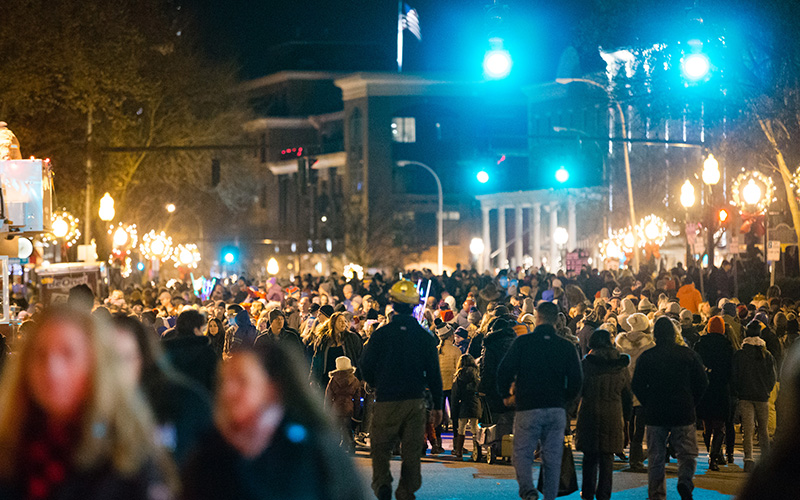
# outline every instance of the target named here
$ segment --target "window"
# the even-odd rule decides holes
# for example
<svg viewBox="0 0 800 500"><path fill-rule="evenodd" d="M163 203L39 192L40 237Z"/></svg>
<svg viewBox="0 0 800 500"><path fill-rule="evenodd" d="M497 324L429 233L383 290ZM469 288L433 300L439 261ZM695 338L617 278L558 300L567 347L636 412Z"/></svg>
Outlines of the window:
<svg viewBox="0 0 800 500"><path fill-rule="evenodd" d="M393 117L391 127L393 141L403 143L416 143L416 134L415 117Z"/></svg>

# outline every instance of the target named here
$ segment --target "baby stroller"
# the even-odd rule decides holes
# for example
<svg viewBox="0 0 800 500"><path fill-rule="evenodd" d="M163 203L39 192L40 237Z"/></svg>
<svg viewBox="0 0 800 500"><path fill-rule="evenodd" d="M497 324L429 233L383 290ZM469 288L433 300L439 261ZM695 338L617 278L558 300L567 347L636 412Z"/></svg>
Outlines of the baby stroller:
<svg viewBox="0 0 800 500"><path fill-rule="evenodd" d="M511 463L513 448L513 426L514 412L510 411L494 416L489 410L484 397L482 397L482 403L484 416L478 426L477 439L478 447L473 451L472 458L475 462L482 461L485 455L488 464L500 462Z"/></svg>

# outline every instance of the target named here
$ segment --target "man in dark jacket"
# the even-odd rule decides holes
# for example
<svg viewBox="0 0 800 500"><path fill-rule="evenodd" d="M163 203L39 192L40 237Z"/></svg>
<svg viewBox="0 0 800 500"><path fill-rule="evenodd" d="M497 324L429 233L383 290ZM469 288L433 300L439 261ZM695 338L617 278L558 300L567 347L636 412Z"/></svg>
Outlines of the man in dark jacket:
<svg viewBox="0 0 800 500"><path fill-rule="evenodd" d="M642 404L647 433L649 469L649 480L648 491L650 500L666 500L665 469L666 445L669 438L677 454L678 462L678 491L683 500L692 499L693 480L698 452L696 440L696 417L695 408L708 386L705 370L699 355L687 347L676 344L676 329L668 317L661 317L655 322L654 331L656 346L643 352L637 362L632 382L633 393Z"/></svg>
<svg viewBox="0 0 800 500"><path fill-rule="evenodd" d="M541 453L544 470L544 483L543 494L545 500L554 500L558 492L566 417L565 407L577 397L581 389L582 373L580 362L573 344L557 335L555 328L559 311L558 307L550 302L541 302L537 308L534 331L516 338L500 364L497 374L497 387L502 397L509 398L513 382L516 411L514 425L514 438L513 460L521 498L525 500L538 498L538 494L533 484L532 465L537 444L541 440Z"/></svg>
<svg viewBox="0 0 800 500"><path fill-rule="evenodd" d="M276 308L270 311L268 315L269 324L267 330L259 334L255 340L254 345L258 345L263 342L267 342L272 340L292 346L298 354L304 354L305 348L300 337L299 333L295 330L286 326L286 321L284 313L280 309Z"/></svg>
<svg viewBox="0 0 800 500"><path fill-rule="evenodd" d="M372 487L378 500L390 500L392 496L392 478L389 465L393 446L399 440L401 444L402 463L401 474L396 493L397 500L410 500L415 498L414 494L421 486L420 452L426 423L425 388L429 389L433 398L433 409L431 413L434 427L442 421L442 384L436 340L430 333L423 329L411 314L413 306L419 303L419 297L413 283L407 280L400 280L390 290L395 315L390 323L380 328L373 333L364 348L360 364L364 380L375 389L376 400L373 413L370 437L373 474Z"/></svg>
<svg viewBox="0 0 800 500"><path fill-rule="evenodd" d="M169 363L177 371L197 382L210 392L214 391L216 372L217 356L207 337L203 336L203 328L206 322L204 317L198 312L194 310L186 310L179 315L176 322L175 334L172 338L163 341L164 350Z"/></svg>
<svg viewBox="0 0 800 500"><path fill-rule="evenodd" d="M746 336L741 350L734 353L733 358L731 385L732 392L739 400L739 406L742 417L742 425L744 433L744 468L746 472L752 471L754 464L752 455L755 424L758 423L759 444L762 455L768 453L770 446L768 427L769 408L768 401L776 381L776 365L773 357L766 347L766 342L760 338L761 326L758 322L753 322L746 328Z"/></svg>
<svg viewBox="0 0 800 500"><path fill-rule="evenodd" d="M226 344L225 351L228 352L240 346L247 347L252 347L259 333L257 329L251 322L249 314L246 310L237 304L228 308L229 313L235 313L233 321L234 325L226 331Z"/></svg>
<svg viewBox="0 0 800 500"><path fill-rule="evenodd" d="M733 353L733 347L725 334L726 330L724 320L719 316L715 316L709 319L708 328L708 333L700 338L695 346L695 350L700 356L705 367L709 383L706 391L697 407L697 415L703 421L704 429L704 437L709 453L709 470L719 470L719 465L727 464L721 451L724 439L725 422L729 418L730 404L730 397L729 386Z"/></svg>

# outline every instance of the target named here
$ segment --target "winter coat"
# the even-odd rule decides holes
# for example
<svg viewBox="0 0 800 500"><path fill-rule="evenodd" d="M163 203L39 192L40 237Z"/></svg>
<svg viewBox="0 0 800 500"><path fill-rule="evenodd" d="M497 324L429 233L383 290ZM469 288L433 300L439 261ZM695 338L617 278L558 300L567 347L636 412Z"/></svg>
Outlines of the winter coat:
<svg viewBox="0 0 800 500"><path fill-rule="evenodd" d="M455 317L455 321L458 327L462 327L466 329L470 324L468 317L469 314L467 310L461 309Z"/></svg>
<svg viewBox="0 0 800 500"><path fill-rule="evenodd" d="M328 351L332 346L330 340L325 340L320 345L315 346L314 353L311 363L311 368L310 377L312 381L317 381L321 387L326 387L328 383L328 373L336 367L328 365ZM351 361L352 366L356 368L356 375L360 376L359 368L359 364L363 349L363 341L360 336L349 330L344 330L341 334L341 345L344 351L344 355L348 357Z"/></svg>
<svg viewBox="0 0 800 500"><path fill-rule="evenodd" d="M305 347L297 331L284 326L278 334L277 336L273 334L270 328L259 334L254 343L257 346L264 342L273 341L290 346L290 349L295 349L295 353L303 354L305 350Z"/></svg>
<svg viewBox="0 0 800 500"><path fill-rule="evenodd" d="M688 310L694 314L699 314L699 306L702 301L702 297L699 291L695 287L693 283L684 285L679 289L676 295L677 298L681 307Z"/></svg>
<svg viewBox="0 0 800 500"><path fill-rule="evenodd" d="M465 419L474 418L480 418L482 414L481 402L478 394L479 378L478 371L474 369L467 369L460 372L452 384L451 400L453 403L453 407L458 408L458 413L457 417Z"/></svg>
<svg viewBox="0 0 800 500"><path fill-rule="evenodd" d="M586 355L589 351L588 343L591 336L594 331L602 325L602 323L591 321L587 319L584 322L583 327L578 331L577 335L579 342L580 353L579 354L581 358Z"/></svg>
<svg viewBox="0 0 800 500"><path fill-rule="evenodd" d="M617 347L620 352L629 356L630 361L628 365L629 376L632 378L635 370L636 364L641 354L645 351L655 346L652 335L639 331L623 332L616 337L615 342ZM637 397L633 397L633 406L642 406Z"/></svg>
<svg viewBox="0 0 800 500"><path fill-rule="evenodd" d="M511 411L504 403L497 386L497 373L501 362L517 336L510 324L509 327L492 331L484 337L481 357L479 365L480 375L479 392L485 394L487 405L492 413L502 413Z"/></svg>
<svg viewBox="0 0 800 500"><path fill-rule="evenodd" d="M698 340L702 337L698 332L696 327L693 325L686 324L688 325L681 325L681 335L685 344L689 347L693 349ZM726 322L726 328L727 326L727 320Z"/></svg>
<svg viewBox="0 0 800 500"><path fill-rule="evenodd" d="M713 333L708 333L699 340L695 346L695 350L700 356L706 371L709 382L707 390L697 407L698 418L712 420L725 420L729 417L730 405L730 383L733 352L733 348L730 342L723 334Z"/></svg>
<svg viewBox="0 0 800 500"><path fill-rule="evenodd" d="M509 396L511 383L515 382L516 411L522 411L540 408L564 408L572 403L579 394L582 380L582 372L579 358L572 343L558 336L552 325L544 324L536 327L532 333L517 337L503 360L497 373L497 384L501 397Z"/></svg>
<svg viewBox="0 0 800 500"><path fill-rule="evenodd" d="M256 458L244 457L222 437L218 430L212 431L201 443L182 472L183 500L212 500L225 499L248 500L291 500L295 499L324 500L365 500L367 496L362 485L362 481L352 463L337 446L337 438L319 430L284 419L266 449Z"/></svg>
<svg viewBox="0 0 800 500"><path fill-rule="evenodd" d="M774 358L766 348L766 343L760 337L749 337L744 340L742 349L733 353L731 383L732 395L740 400L766 402L768 399L776 381L776 366Z"/></svg>
<svg viewBox="0 0 800 500"><path fill-rule="evenodd" d="M236 325L236 328L233 332L232 344L229 349L239 346L249 347L254 345L255 341L259 334L258 330L251 322L249 314L246 310L241 310L235 317L234 321Z"/></svg>
<svg viewBox="0 0 800 500"><path fill-rule="evenodd" d="M166 357L170 365L176 370L199 384L210 393L214 392L218 357L206 336L185 335L162 342Z"/></svg>
<svg viewBox="0 0 800 500"><path fill-rule="evenodd" d="M637 362L632 381L632 390L643 406L643 419L646 425L670 427L692 425L696 423L695 407L705 392L708 382L703 364L698 354L687 347L671 343L661 343L641 353Z"/></svg>
<svg viewBox="0 0 800 500"><path fill-rule="evenodd" d="M738 319L724 313L722 316L726 326L726 336L730 340L735 352L742 348L742 325Z"/></svg>
<svg viewBox="0 0 800 500"><path fill-rule="evenodd" d="M334 414L338 417L352 417L354 412L354 406L360 397L361 389L361 383L351 371L334 371L331 375L325 392L326 400L333 410Z"/></svg>
<svg viewBox="0 0 800 500"><path fill-rule="evenodd" d="M456 369L462 351L449 340L445 340L443 345L439 347L439 362L444 391L451 390Z"/></svg>
<svg viewBox="0 0 800 500"><path fill-rule="evenodd" d="M615 453L622 452L624 445L624 416L632 404L632 396L628 367L630 360L629 356L619 353L615 348L593 349L582 361L584 375L581 401L576 428L576 448L581 451L591 453Z"/></svg>
<svg viewBox="0 0 800 500"><path fill-rule="evenodd" d="M467 352L471 355L477 360L482 356L484 335L483 333L476 333L474 337L470 341Z"/></svg>

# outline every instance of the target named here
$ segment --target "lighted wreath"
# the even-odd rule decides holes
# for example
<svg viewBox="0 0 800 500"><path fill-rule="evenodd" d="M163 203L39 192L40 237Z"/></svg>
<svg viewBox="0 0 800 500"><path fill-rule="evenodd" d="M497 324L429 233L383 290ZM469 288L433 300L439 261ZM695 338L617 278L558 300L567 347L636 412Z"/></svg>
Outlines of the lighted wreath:
<svg viewBox="0 0 800 500"><path fill-rule="evenodd" d="M756 171L748 171L740 173L734 181L731 187L731 194L734 202L743 212L758 213L765 211L769 204L776 199L774 197L775 193L774 184L771 178L760 172Z"/></svg>

